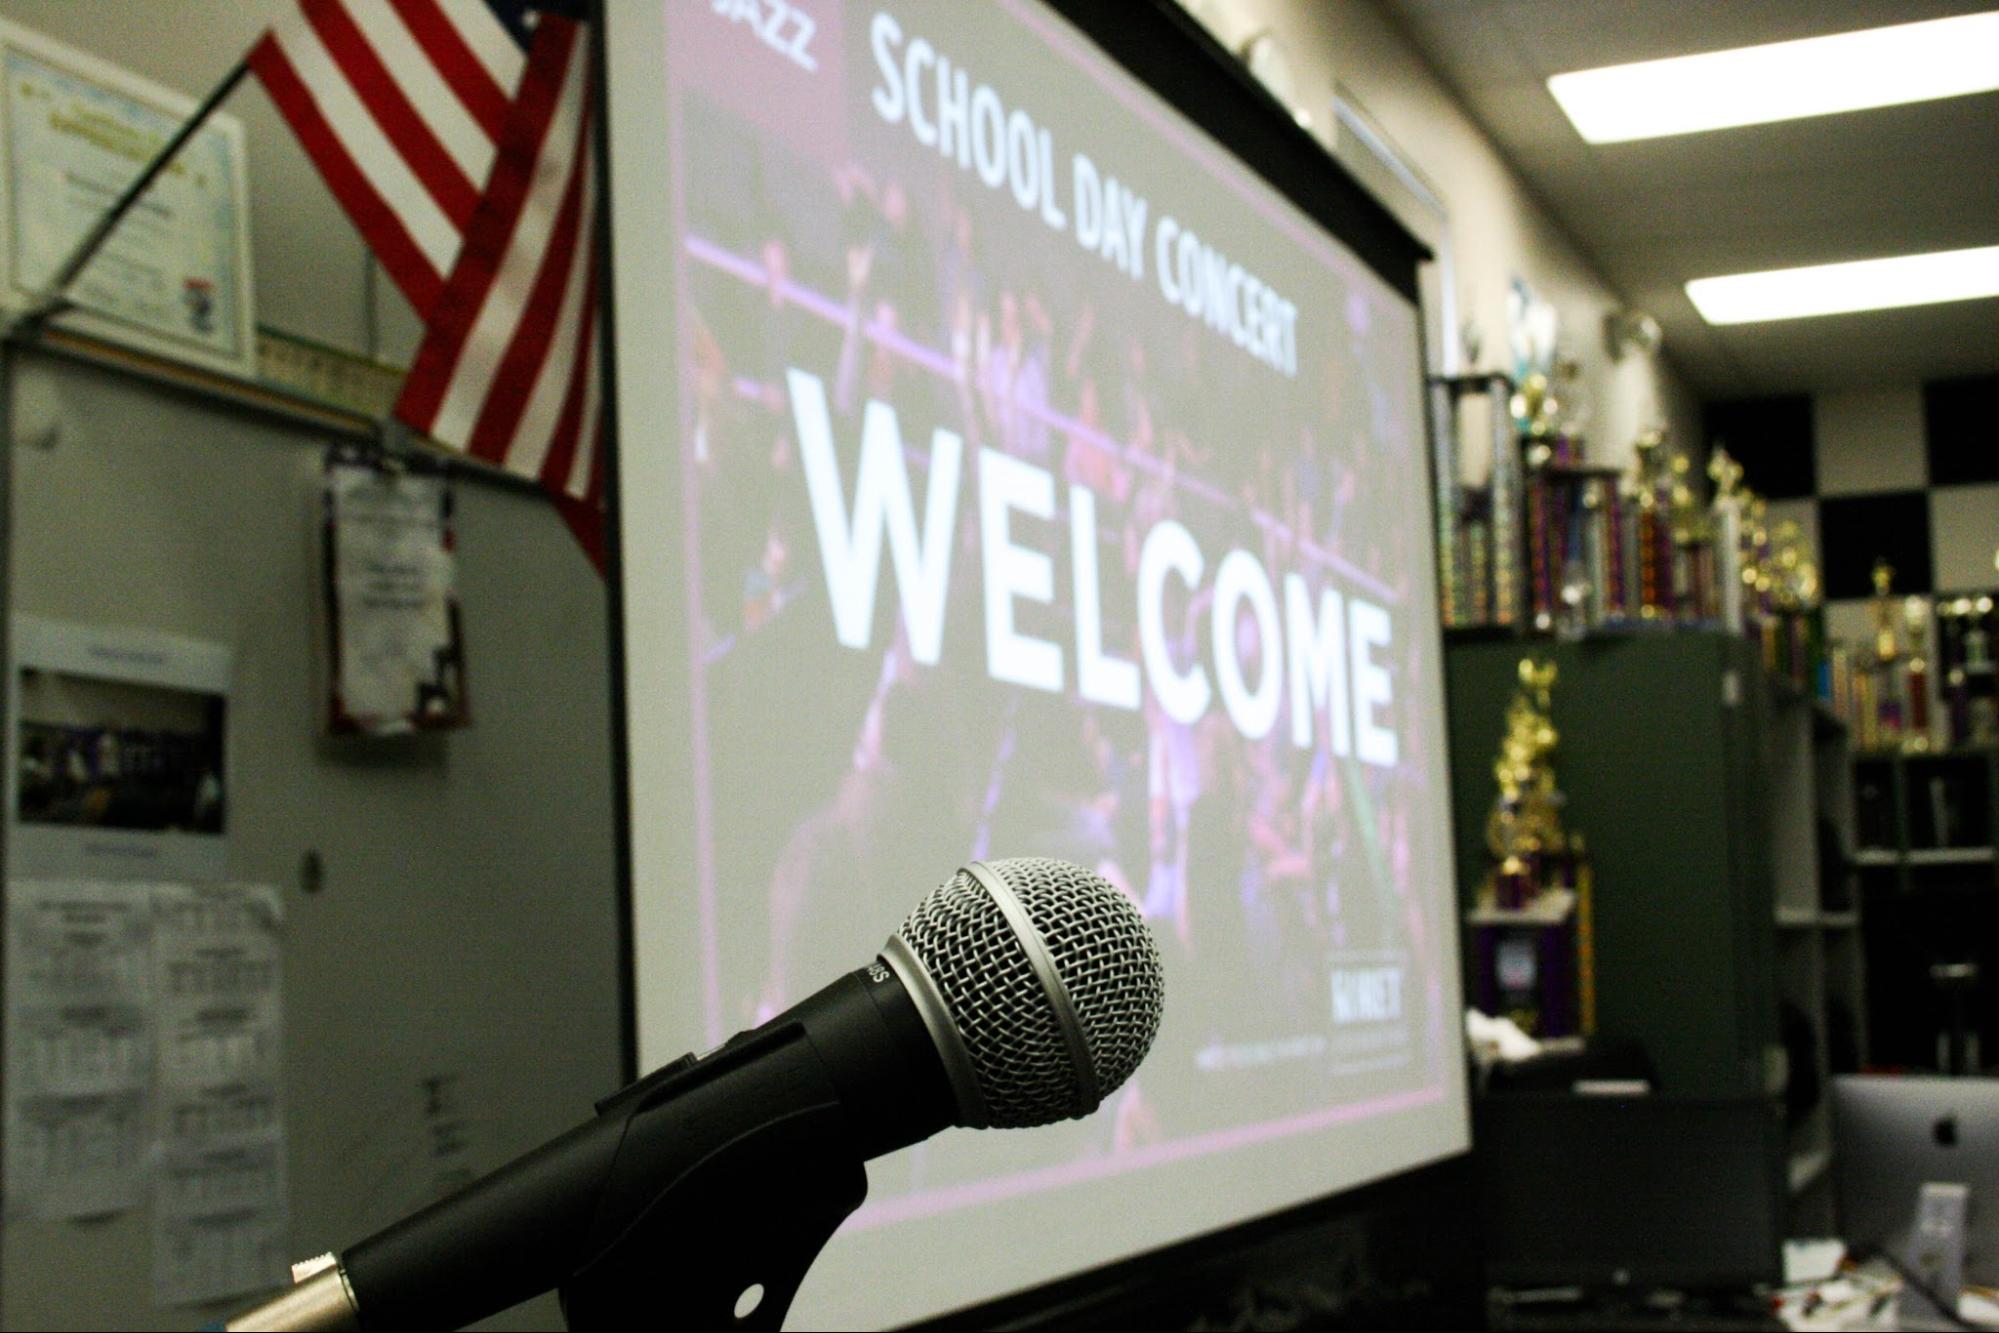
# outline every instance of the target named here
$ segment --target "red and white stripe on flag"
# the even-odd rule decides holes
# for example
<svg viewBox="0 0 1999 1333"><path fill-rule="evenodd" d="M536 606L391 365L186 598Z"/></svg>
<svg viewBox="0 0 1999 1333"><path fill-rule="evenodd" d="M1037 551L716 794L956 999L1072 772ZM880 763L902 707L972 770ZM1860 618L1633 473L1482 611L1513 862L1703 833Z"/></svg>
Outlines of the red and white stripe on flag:
<svg viewBox="0 0 1999 1333"><path fill-rule="evenodd" d="M429 312L428 329L394 411L399 420L440 443L543 484L600 569L603 563L601 420L598 370L596 172L592 143L591 53L580 24L545 13L536 27L517 95L503 127L487 188L468 224L459 259Z"/></svg>
<svg viewBox="0 0 1999 1333"><path fill-rule="evenodd" d="M421 315L427 317L446 285L485 189L528 58L483 0L299 0L298 10L266 32L249 54L251 67L386 271Z"/></svg>

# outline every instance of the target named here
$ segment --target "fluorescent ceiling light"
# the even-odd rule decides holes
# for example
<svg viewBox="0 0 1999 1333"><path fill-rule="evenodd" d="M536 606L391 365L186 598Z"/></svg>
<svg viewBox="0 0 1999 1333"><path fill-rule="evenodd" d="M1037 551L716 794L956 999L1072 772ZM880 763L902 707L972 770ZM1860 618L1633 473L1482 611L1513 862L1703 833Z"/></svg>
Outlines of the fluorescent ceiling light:
<svg viewBox="0 0 1999 1333"><path fill-rule="evenodd" d="M1587 142L1608 143L1764 123L1999 90L1999 10L1798 40L1559 74L1548 79L1549 89Z"/></svg>
<svg viewBox="0 0 1999 1333"><path fill-rule="evenodd" d="M1999 296L1999 245L1977 248L1696 279L1685 284L1688 296L1709 325L1723 325L1876 310Z"/></svg>

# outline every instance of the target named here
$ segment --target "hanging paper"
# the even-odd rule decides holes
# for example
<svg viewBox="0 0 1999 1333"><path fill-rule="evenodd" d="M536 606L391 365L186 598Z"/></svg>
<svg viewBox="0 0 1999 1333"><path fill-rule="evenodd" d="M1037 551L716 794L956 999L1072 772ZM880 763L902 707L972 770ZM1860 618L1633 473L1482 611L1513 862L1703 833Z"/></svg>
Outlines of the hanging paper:
<svg viewBox="0 0 1999 1333"><path fill-rule="evenodd" d="M462 726L469 720L464 682L461 618L455 588L452 490L442 474L389 465L338 449L327 456L324 491L330 670L329 730L336 734L389 735Z"/></svg>

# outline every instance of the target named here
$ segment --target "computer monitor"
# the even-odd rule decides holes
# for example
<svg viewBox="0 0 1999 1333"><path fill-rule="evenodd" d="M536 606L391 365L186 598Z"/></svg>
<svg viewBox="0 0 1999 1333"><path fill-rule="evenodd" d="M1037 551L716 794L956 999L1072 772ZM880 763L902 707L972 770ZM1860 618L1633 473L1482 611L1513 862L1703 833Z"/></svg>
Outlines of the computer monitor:
<svg viewBox="0 0 1999 1333"><path fill-rule="evenodd" d="M1474 1116L1474 1147L1482 1188L1488 1281L1508 1287L1568 1286L1734 1292L1779 1279L1785 1186L1780 1124L1773 1101L1762 1098L1720 1099L1513 1094L1482 1099Z"/></svg>
<svg viewBox="0 0 1999 1333"><path fill-rule="evenodd" d="M1999 1282L1999 1078L1864 1076L1835 1078L1835 1181L1840 1233L1853 1253L1862 1256L1885 1250L1899 1257L1907 1253L1919 1189L1927 1182L1962 1183L1970 1188L1964 1277L1986 1283Z"/></svg>

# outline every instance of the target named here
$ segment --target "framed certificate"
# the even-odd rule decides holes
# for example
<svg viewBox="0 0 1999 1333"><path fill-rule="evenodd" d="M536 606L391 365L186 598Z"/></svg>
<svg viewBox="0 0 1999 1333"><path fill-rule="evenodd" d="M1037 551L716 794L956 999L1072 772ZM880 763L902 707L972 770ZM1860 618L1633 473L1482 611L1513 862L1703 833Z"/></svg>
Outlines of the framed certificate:
<svg viewBox="0 0 1999 1333"><path fill-rule="evenodd" d="M17 25L0 20L0 301L18 310L40 294L74 247L194 109L195 100ZM238 120L215 113L128 213L69 289L75 308L60 319L61 326L164 356L247 377L255 370L244 134Z"/></svg>

